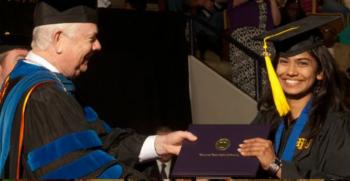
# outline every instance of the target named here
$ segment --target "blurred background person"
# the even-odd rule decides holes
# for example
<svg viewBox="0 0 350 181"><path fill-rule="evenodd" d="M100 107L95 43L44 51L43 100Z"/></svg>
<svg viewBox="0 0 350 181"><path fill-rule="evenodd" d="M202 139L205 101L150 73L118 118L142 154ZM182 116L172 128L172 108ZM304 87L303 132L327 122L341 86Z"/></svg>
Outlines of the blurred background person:
<svg viewBox="0 0 350 181"><path fill-rule="evenodd" d="M287 24L291 22L295 21L302 18L306 16L304 11L299 2L300 1L294 0L285 0L281 5L280 3L281 17L281 25Z"/></svg>
<svg viewBox="0 0 350 181"><path fill-rule="evenodd" d="M0 35L0 85L3 85L2 84L8 75L12 70L16 64L18 60L22 59L25 57L28 52L29 51L25 48L29 46L30 42L29 38L24 38L26 37L12 35L8 32L6 32Z"/></svg>
<svg viewBox="0 0 350 181"><path fill-rule="evenodd" d="M151 180L159 180L170 179L170 174L176 159L174 155L168 155L164 156L155 160L138 165L137 169L141 171L145 176ZM172 129L166 126L162 126L157 128L155 134L160 135L166 135L172 132Z"/></svg>
<svg viewBox="0 0 350 181"><path fill-rule="evenodd" d="M237 41L257 54L260 55L262 44L262 42L253 38L279 25L281 21L281 16L276 0L259 0L253 1L249 0L229 0L227 12L228 16L230 36ZM229 57L232 67L232 82L243 91L255 99L256 93L256 73L255 64L257 60L253 59L235 45L230 43L229 53ZM262 67L262 80L264 80L265 71Z"/></svg>

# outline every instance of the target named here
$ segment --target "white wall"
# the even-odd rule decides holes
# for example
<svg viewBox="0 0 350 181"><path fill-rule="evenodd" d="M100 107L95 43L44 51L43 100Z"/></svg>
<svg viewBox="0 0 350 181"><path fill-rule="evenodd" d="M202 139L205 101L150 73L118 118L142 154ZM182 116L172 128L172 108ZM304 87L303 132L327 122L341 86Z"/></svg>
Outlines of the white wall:
<svg viewBox="0 0 350 181"><path fill-rule="evenodd" d="M231 83L225 79L194 57L190 55L188 59L189 67L189 74L190 94L192 114L192 119L194 124L248 124L253 120L257 112L256 101L248 96L237 88Z"/></svg>

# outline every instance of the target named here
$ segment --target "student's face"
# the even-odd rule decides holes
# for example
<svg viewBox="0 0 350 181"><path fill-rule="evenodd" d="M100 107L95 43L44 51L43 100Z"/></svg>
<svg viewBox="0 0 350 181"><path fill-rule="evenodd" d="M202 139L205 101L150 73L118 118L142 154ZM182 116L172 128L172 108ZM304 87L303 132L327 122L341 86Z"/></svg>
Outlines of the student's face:
<svg viewBox="0 0 350 181"><path fill-rule="evenodd" d="M308 52L304 52L290 57L284 58L286 57L280 57L278 61L277 68L276 72L282 87L288 99L289 98L301 98L305 96L312 95L312 89L314 84L316 80L323 80L323 74L321 73L318 74L317 71L318 66L316 61Z"/></svg>
<svg viewBox="0 0 350 181"><path fill-rule="evenodd" d="M101 45L97 38L97 26L92 23L81 23L78 28L74 37L70 37L63 35L62 38L65 38L63 51L65 55L64 58L66 59L65 61L64 68L61 69L61 71L65 76L70 77L74 77L78 76L81 72L85 72L88 67L88 62L94 52L101 49Z"/></svg>

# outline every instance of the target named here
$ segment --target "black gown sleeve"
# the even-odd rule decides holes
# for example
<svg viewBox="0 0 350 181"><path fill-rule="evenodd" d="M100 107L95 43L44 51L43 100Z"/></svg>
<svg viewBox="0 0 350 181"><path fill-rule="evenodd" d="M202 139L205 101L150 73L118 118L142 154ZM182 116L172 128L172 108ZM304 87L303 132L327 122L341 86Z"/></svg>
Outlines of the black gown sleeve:
<svg viewBox="0 0 350 181"><path fill-rule="evenodd" d="M131 163L121 165L124 171L130 170L127 165L131 164L137 160L137 156L140 150L145 137L138 135L134 132L117 128L112 131L108 134L104 133L100 125L100 120L92 124L85 120L83 110L79 103L75 100L73 96L69 95L53 84L38 87L32 94L28 102L25 114L25 122L23 155L23 171L24 177L31 177L38 178L52 171L60 169L64 165L70 164L76 160L97 150L108 153L116 157L117 159L108 162L96 169L83 176L87 178L94 178L98 176L108 168L118 163L118 159L121 162L127 160ZM29 169L27 162L29 153L36 149L52 143L56 140L68 135L89 130L96 132L102 139L102 147L97 147L77 150L69 153L33 171ZM16 120L20 117L16 115ZM55 151L51 154L56 154ZM123 175L127 175L125 172Z"/></svg>
<svg viewBox="0 0 350 181"><path fill-rule="evenodd" d="M116 157L118 161L130 167L134 167L137 162L138 164L139 160L139 155L143 144L146 138L146 136L137 134L133 130L129 129L113 128L112 132L102 137L103 143L104 143L104 147L108 152Z"/></svg>
<svg viewBox="0 0 350 181"><path fill-rule="evenodd" d="M299 160L295 160L291 162L283 162L282 171L282 178L312 178L339 179L350 178L350 113L341 112L343 113L337 112L339 113L329 113L327 117L326 121L321 131L318 135L313 145L312 146L309 154L306 154L305 158Z"/></svg>

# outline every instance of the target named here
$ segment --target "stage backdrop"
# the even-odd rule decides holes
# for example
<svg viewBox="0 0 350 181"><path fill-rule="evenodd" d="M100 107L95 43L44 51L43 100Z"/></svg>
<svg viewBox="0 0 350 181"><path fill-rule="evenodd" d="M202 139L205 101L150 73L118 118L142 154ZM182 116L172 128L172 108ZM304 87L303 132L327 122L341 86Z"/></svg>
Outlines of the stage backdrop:
<svg viewBox="0 0 350 181"><path fill-rule="evenodd" d="M111 9L99 9L99 38L102 45L102 49L101 53L94 57L90 63L88 72L81 77L77 81L79 99L86 104L92 105L99 112L101 117L107 120L114 126L127 127L131 127L143 133L151 133L155 127L162 125L167 125L175 129L184 129L191 121L190 106L189 102L187 56L185 38L185 19L182 15L153 12L139 13L132 11L127 11Z"/></svg>

